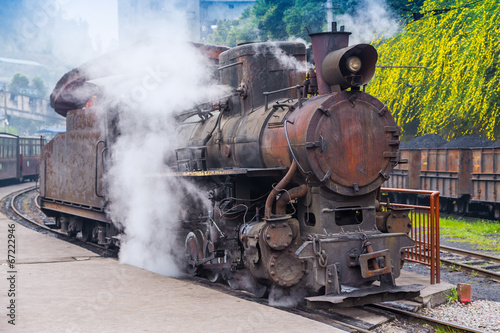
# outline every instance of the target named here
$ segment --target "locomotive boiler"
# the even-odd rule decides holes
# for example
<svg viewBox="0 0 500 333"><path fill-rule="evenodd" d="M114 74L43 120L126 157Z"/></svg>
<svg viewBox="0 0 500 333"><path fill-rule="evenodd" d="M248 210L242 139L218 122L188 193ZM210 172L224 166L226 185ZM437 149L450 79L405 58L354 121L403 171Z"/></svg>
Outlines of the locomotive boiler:
<svg viewBox="0 0 500 333"><path fill-rule="evenodd" d="M400 275L405 250L415 245L408 235L412 223L403 211L383 212L380 207L379 190L398 161L399 130L386 105L362 90L375 73L377 51L368 44L348 46L349 32L311 34L315 70L305 71L306 49L302 43L284 42L244 44L231 49L199 46L213 59L218 61L218 74L221 84L233 88L230 96L177 114L179 146L171 157L169 177L185 178L207 194L211 208L199 208L190 201L183 209L190 212L182 222L182 236L185 268L189 273L208 277L212 281L223 279L236 288L248 289L258 294L267 288L278 288L287 292L302 291L310 303L321 302L349 305L416 297L422 287L418 285L396 286L395 279ZM107 138L114 130L103 130L92 108L77 109L97 92L81 68L64 75L50 99L57 112L67 117L69 133L58 136L45 147L41 165L41 207L48 215L56 218L55 226L85 239L108 245L114 242L118 233L106 213L106 189L103 181L105 152L113 141Z"/></svg>

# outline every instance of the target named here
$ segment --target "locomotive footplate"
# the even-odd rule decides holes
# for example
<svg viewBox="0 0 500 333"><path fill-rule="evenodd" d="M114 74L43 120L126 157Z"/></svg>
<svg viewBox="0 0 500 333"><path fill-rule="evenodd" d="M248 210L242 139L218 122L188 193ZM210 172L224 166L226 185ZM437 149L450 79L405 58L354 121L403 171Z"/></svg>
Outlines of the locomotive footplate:
<svg viewBox="0 0 500 333"><path fill-rule="evenodd" d="M333 305L335 306L346 307L383 302L405 299L412 299L419 296L420 292L424 287L423 285L415 284L399 286L394 287L390 286L375 286L368 288L358 289L352 288L353 290L349 292L343 292L336 295L332 294L319 296L307 297L307 307L312 308L327 308Z"/></svg>
<svg viewBox="0 0 500 333"><path fill-rule="evenodd" d="M309 305L319 306L323 303L330 305L350 306L403 299L410 299L418 296L423 285L413 285L396 286L395 279L399 277L405 250L413 247L415 243L405 233L355 233L311 235L294 254L299 258L306 261L311 269L312 274L307 275L305 283L310 289L324 296L313 296L306 299Z"/></svg>

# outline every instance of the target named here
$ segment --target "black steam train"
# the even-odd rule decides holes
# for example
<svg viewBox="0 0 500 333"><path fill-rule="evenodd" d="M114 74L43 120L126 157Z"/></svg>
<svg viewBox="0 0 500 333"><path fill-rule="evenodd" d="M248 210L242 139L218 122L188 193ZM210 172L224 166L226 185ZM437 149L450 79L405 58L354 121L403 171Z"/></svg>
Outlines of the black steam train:
<svg viewBox="0 0 500 333"><path fill-rule="evenodd" d="M212 280L222 278L235 287L243 287L244 276L250 276L254 291L273 286L287 291L304 290L309 302L341 303L347 305L414 297L422 287L418 285L396 286L395 280L400 274L405 250L415 245L407 234L412 223L405 214L393 214L391 233L384 227L390 214L380 209L379 190L398 161L399 131L387 107L361 89L374 75L377 52L368 44L348 46L349 32L311 34L316 70L305 71L285 66L281 58L293 59L292 63L306 63L306 50L304 44L287 42L247 44L228 49L199 45L201 51L217 63L221 84L232 87L234 94L218 102L178 114L180 146L176 149L170 177L184 177L206 191L211 203L211 209L193 213L183 221L184 233L185 266L189 273L207 276ZM118 231L106 216L106 189L102 181L104 158L110 131L101 131L93 108L78 109L96 93L82 67L64 75L52 95L52 106L61 114L67 116L68 132L55 137L44 149L41 167L41 207L47 215L56 217L55 226L84 239L106 244L112 244Z"/></svg>

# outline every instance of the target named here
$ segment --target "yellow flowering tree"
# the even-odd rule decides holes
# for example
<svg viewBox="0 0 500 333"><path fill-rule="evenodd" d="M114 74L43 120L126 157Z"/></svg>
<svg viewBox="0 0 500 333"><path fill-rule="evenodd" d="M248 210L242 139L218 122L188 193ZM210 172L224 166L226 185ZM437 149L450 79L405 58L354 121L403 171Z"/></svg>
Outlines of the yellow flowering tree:
<svg viewBox="0 0 500 333"><path fill-rule="evenodd" d="M423 8L423 17L407 25L403 32L390 39L373 42L379 53L378 68L374 79L368 86L366 90L388 104L407 140L416 135L436 133L449 140L465 135L479 135L492 139L500 139L500 4L498 0L459 0L453 1L425 1Z"/></svg>

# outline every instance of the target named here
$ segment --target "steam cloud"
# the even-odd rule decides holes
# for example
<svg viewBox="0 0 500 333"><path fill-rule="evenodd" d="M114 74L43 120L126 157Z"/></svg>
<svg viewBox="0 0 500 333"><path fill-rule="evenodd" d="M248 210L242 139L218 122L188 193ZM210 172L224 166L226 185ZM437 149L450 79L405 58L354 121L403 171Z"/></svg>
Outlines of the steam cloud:
<svg viewBox="0 0 500 333"><path fill-rule="evenodd" d="M391 12L384 0L363 0L359 6L359 9L356 15L339 15L335 17L339 24L345 26L346 30L352 33L350 37L350 44L369 43L377 38L389 38L400 32L400 25L397 16Z"/></svg>
<svg viewBox="0 0 500 333"><path fill-rule="evenodd" d="M119 221L119 226L126 232L121 240L120 261L162 274L176 276L180 274L176 257L184 253L183 243L179 244L177 237L180 220L186 212L182 193L186 192L199 201L208 200L204 191L184 181L165 175L170 170L166 163L166 157L173 154L176 143L176 127L173 118L174 113L191 108L198 103L213 99L221 90L214 84L208 61L190 44L186 42L187 38L182 29L186 24L179 12L179 21L171 21L169 27L162 23L161 30L151 27L152 31L161 31L162 35L175 36L175 39L150 34L147 42L142 42L127 51L125 56L112 57L108 63L96 70L105 69L115 75L93 82L102 85L108 98L106 102L119 105L118 139L112 146L112 162L107 174L109 205L109 213L113 221Z"/></svg>

